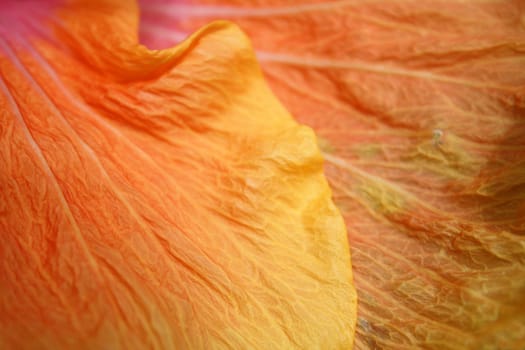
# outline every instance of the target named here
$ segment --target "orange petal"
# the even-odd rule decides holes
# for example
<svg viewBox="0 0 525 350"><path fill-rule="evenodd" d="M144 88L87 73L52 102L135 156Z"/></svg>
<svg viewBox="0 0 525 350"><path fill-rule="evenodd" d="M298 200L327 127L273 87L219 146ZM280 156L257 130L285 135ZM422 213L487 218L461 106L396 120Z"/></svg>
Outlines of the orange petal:
<svg viewBox="0 0 525 350"><path fill-rule="evenodd" d="M266 76L277 95L299 120L313 127L319 136L327 162L326 171L333 187L337 204L344 214L348 228L357 290L360 298L356 349L525 349L525 208L525 9L522 1L365 1L260 0L248 2L241 0L201 0L169 5L170 1L143 1L144 40L155 47L184 36L186 32L214 18L232 19L248 32L254 42Z"/></svg>
<svg viewBox="0 0 525 350"><path fill-rule="evenodd" d="M0 40L0 160L0 349L221 349L350 348L353 340L356 304L343 219L330 199L331 193L322 172L322 158L311 129L297 124L267 89L249 42L236 26L226 22L213 22L173 49L152 52L137 44L137 9L132 2L117 0L76 0L52 11L45 7L39 22L29 13L17 12L31 31L3 31ZM0 26L8 22L0 10Z"/></svg>

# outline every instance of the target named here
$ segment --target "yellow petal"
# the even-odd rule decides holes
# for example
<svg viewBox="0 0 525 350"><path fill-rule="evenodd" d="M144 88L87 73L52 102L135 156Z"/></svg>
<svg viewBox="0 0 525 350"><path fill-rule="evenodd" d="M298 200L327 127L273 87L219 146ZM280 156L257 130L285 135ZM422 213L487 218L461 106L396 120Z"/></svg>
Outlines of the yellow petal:
<svg viewBox="0 0 525 350"><path fill-rule="evenodd" d="M0 35L0 262L0 349L349 349L353 340L356 306L347 240L342 218L331 200L331 193L322 172L322 158L311 129L297 124L273 96L264 82L248 40L235 25L219 21L202 28L175 48L153 52L137 44L137 9L132 1L70 1L30 24L38 30Z"/></svg>

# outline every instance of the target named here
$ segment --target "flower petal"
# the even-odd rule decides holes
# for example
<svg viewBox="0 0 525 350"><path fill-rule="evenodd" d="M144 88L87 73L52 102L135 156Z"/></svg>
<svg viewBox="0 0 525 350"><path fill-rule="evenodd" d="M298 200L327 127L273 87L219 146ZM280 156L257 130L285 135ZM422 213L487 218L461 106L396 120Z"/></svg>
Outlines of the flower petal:
<svg viewBox="0 0 525 350"><path fill-rule="evenodd" d="M71 1L43 15L39 22L26 20L35 32L15 31L0 35L0 233L0 349L207 349L350 348L353 339L356 305L347 240L342 218L331 200L331 193L322 172L322 159L312 130L296 123L273 96L264 81L247 38L233 24L218 21L203 28L175 48L153 52L137 44L137 9L132 2L119 0ZM0 10L0 24L6 22Z"/></svg>
<svg viewBox="0 0 525 350"><path fill-rule="evenodd" d="M356 348L408 349L413 347L429 349L523 349L525 336L525 245L525 125L523 117L525 110L525 9L522 1L358 1L208 0L177 2L169 1L143 1L143 38L148 45L158 47L180 39L190 30L215 18L233 19L253 40L267 78L275 92L298 120L312 126L319 136L327 164L326 169L338 205L344 214L349 233L356 284L360 298Z"/></svg>

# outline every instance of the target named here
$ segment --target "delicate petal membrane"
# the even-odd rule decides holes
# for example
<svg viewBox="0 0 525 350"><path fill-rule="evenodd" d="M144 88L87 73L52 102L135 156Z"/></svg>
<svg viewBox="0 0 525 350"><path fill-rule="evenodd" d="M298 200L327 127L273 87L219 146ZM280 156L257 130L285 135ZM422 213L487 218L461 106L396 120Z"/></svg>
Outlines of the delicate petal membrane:
<svg viewBox="0 0 525 350"><path fill-rule="evenodd" d="M396 0L392 1L240 0L146 1L142 3L143 17L142 32L144 43L157 47L184 37L186 32L215 18L232 19L246 31L253 41L266 76L277 95L297 119L313 127L319 137L327 164L326 169L338 205L345 215L353 257L354 272L359 301L356 349L525 349L525 9L523 1Z"/></svg>
<svg viewBox="0 0 525 350"><path fill-rule="evenodd" d="M133 2L118 0L76 0L54 5L35 1L26 13L16 8L20 2L6 2L12 12L0 12L0 349L347 349L352 346L356 306L344 220L332 202L330 190L322 172L322 158L312 130L296 123L270 92L263 79L248 40L235 25L218 21L202 28L175 48L153 52L137 44L138 9ZM22 29L9 30L6 13L15 14Z"/></svg>

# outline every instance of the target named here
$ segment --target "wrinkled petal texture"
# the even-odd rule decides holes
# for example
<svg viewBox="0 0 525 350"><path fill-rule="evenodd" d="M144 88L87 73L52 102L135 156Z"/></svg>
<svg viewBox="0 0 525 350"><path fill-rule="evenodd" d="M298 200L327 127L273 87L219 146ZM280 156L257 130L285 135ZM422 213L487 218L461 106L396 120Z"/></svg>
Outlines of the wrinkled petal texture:
<svg viewBox="0 0 525 350"><path fill-rule="evenodd" d="M525 349L525 4L521 1L421 1L403 0L385 1L231 0L167 1L143 1L142 39L150 46L161 46L184 37L186 32L214 18L231 19L247 32L253 41L266 76L277 95L298 120L312 126L318 135L327 162L326 169L337 204L345 216L353 258L354 275L359 298L356 349Z"/></svg>
<svg viewBox="0 0 525 350"><path fill-rule="evenodd" d="M232 23L218 22L207 25L175 48L152 52L138 44L138 9L133 2L118 0L74 0L65 4L37 1L1 3L0 22L0 349L349 349L352 345L356 315L356 297L352 282L349 250L343 218L331 199L331 193L323 173L322 157L311 128L298 125L272 94L263 79L248 39Z"/></svg>

